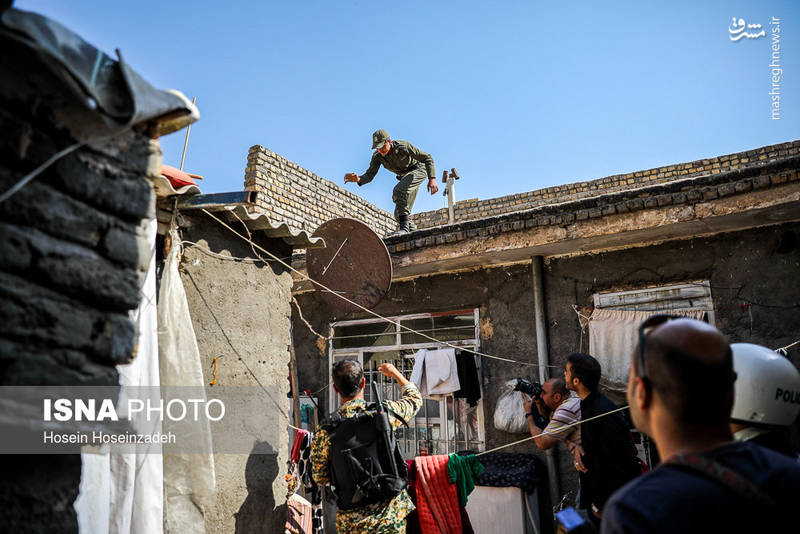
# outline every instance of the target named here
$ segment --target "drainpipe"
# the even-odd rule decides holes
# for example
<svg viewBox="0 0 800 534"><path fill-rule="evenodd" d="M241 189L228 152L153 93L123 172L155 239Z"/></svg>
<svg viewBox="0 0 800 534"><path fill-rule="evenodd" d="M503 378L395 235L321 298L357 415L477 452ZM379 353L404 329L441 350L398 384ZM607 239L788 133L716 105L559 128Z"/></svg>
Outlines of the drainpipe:
<svg viewBox="0 0 800 534"><path fill-rule="evenodd" d="M550 378L549 367L549 355L547 337L547 325L545 315L542 268L542 256L533 256L531 260L534 301L534 310L539 371L539 378L542 383ZM545 451L551 502L553 507L560 502L560 491L558 481L558 472L556 458L556 446Z"/></svg>

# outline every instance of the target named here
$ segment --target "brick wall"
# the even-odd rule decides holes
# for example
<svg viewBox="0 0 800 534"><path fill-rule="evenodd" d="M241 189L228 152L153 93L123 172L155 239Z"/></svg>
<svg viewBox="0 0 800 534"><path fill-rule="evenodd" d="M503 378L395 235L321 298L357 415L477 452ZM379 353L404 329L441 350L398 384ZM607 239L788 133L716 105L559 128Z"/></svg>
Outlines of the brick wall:
<svg viewBox="0 0 800 534"><path fill-rule="evenodd" d="M484 200L473 199L457 202L455 206L455 222L463 222L533 208L539 206L580 199L613 192L703 175L712 175L731 170L741 169L760 161L779 159L800 153L800 140L764 147L743 152L623 174L614 175L590 181L567 184L537 190ZM447 224L447 208L433 211L413 214L412 218L420 229Z"/></svg>
<svg viewBox="0 0 800 534"><path fill-rule="evenodd" d="M333 218L348 217L360 220L367 224L379 235L386 235L395 229L395 223L392 215L328 180L324 179L262 146L254 145L249 149L244 184L246 190L254 190L259 192L257 206L274 220L287 222L291 227L312 232L322 223Z"/></svg>

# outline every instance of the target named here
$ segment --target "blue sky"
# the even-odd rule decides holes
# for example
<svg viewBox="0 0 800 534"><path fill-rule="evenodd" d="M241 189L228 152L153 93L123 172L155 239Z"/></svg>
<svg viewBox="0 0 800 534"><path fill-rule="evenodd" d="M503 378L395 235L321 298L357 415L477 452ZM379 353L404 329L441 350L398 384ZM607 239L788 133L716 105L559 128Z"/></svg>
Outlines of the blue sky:
<svg viewBox="0 0 800 534"><path fill-rule="evenodd" d="M621 2L367 2L363 1L245 2L16 0L14 6L54 18L108 53L119 47L129 64L156 87L179 89L190 98L196 95L202 119L192 127L185 169L203 175L203 192L241 191L248 147L258 143L341 185L344 172L364 172L370 159L370 132L385 127L394 138L408 140L434 156L438 171L455 166L463 177L456 186L457 199L487 198L744 150L800 138L800 3L795 1ZM770 119L771 17L780 18L781 74L781 120ZM383 169L371 184L353 191L390 212L394 176ZM729 30L733 16L764 27L767 37L731 42ZM178 167L185 133L163 137L164 162ZM444 197L420 192L414 212L442 208Z"/></svg>

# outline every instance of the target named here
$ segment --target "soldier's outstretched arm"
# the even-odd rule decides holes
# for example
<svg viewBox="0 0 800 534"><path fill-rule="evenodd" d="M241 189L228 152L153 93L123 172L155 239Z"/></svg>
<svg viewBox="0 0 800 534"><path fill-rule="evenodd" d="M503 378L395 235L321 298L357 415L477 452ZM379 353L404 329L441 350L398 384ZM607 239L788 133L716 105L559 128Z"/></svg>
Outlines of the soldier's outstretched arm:
<svg viewBox="0 0 800 534"><path fill-rule="evenodd" d="M368 169L361 176L357 176L358 179L356 181L360 187L372 181L375 176L380 168L381 162L376 151L372 157Z"/></svg>
<svg viewBox="0 0 800 534"><path fill-rule="evenodd" d="M402 390L402 398L398 401L388 401L388 407L408 422L413 418L422 406L423 399L418 389L414 383L408 381L396 367L390 363L384 363L377 369L384 375L395 380ZM397 428L403 424L390 413L390 420L393 428Z"/></svg>

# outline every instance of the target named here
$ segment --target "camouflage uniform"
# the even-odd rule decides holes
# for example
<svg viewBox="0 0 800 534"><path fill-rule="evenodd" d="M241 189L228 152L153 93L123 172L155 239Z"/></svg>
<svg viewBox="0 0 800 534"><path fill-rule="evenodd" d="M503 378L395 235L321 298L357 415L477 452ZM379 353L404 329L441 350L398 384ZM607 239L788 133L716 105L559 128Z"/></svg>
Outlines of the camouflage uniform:
<svg viewBox="0 0 800 534"><path fill-rule="evenodd" d="M420 150L407 141L395 140L391 142L391 150L383 157L378 151L374 152L369 166L366 172L359 177L359 187L373 180L381 165L391 172L397 175L398 183L393 190L392 199L395 204L394 217L397 222L409 217L420 185L427 178L435 178L435 169L433 159L431 155Z"/></svg>
<svg viewBox="0 0 800 534"><path fill-rule="evenodd" d="M393 534L401 534L405 532L405 517L415 508L406 490L402 490L397 496L389 500L346 511L336 510L336 534L360 534L364 533ZM331 483L329 462L330 438L326 430L322 429L315 434L311 449L312 476L315 482L321 486L327 486ZM416 414L422 405L422 397L416 386L410 382L403 387L401 401L388 401L389 407L406 421L410 421ZM346 419L366 410L368 404L362 399L357 399L346 402L338 409L338 413ZM390 414L390 421L393 429L398 428L402 423Z"/></svg>

